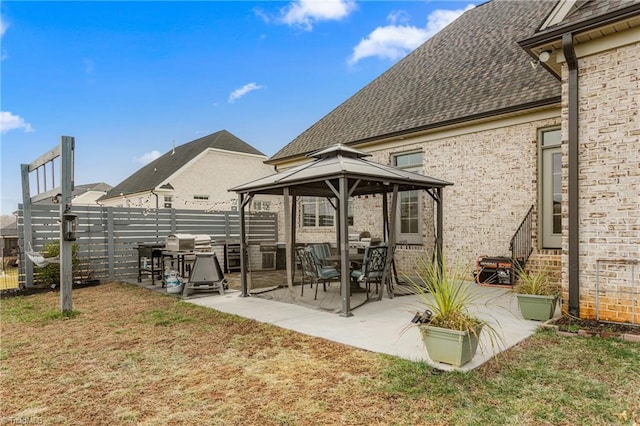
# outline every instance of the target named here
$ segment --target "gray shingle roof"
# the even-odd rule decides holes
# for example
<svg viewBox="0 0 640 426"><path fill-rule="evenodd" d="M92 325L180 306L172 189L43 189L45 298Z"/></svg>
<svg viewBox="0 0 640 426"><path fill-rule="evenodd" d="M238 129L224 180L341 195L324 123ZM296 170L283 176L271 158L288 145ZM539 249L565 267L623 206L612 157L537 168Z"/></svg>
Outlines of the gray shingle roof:
<svg viewBox="0 0 640 426"><path fill-rule="evenodd" d="M402 60L317 122L274 155L269 161L298 156L337 143L351 144L388 136L426 129L533 105L560 102L560 82L540 66L534 70L530 64L531 57L516 43L537 31L555 3L550 1L529 1L493 0L468 11Z"/></svg>
<svg viewBox="0 0 640 426"><path fill-rule="evenodd" d="M152 190L202 152L210 148L264 156L264 154L224 129L217 132L182 145L175 147L175 152L170 151L140 169L110 190L103 196L99 200L117 197L121 194L128 194Z"/></svg>
<svg viewBox="0 0 640 426"><path fill-rule="evenodd" d="M331 181L334 188L338 187L338 178L348 178L351 196L391 192L396 184L400 191L422 189L442 188L453 183L367 160L368 154L340 144L337 144L324 150L314 153L315 160L298 166L290 168L228 190L243 193L282 195L284 188L289 188L290 195L325 197L332 197L336 195L326 182Z"/></svg>

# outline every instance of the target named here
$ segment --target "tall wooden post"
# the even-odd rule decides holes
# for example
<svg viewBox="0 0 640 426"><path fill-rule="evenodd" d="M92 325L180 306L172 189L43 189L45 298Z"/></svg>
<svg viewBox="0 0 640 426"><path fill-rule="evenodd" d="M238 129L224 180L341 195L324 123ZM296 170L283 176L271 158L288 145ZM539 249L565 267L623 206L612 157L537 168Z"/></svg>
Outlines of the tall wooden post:
<svg viewBox="0 0 640 426"><path fill-rule="evenodd" d="M239 212L240 238L240 258L241 280L241 297L248 297L247 274L247 258L246 253L247 249L246 245L246 241L245 208L245 204L244 200L245 196L243 193L240 193L238 202Z"/></svg>
<svg viewBox="0 0 640 426"><path fill-rule="evenodd" d="M60 214L60 306L62 312L69 312L73 310L72 301L72 287L73 283L72 254L73 241L66 241L64 237L64 224L63 215L70 212L73 187L73 155L74 137L61 136L61 191Z"/></svg>
<svg viewBox="0 0 640 426"><path fill-rule="evenodd" d="M339 178L339 199L338 203L340 226L340 233L338 243L341 259L341 276L342 310L340 315L344 317L348 317L352 316L350 305L350 273L348 257L349 256L347 219L348 215L348 182L346 177Z"/></svg>

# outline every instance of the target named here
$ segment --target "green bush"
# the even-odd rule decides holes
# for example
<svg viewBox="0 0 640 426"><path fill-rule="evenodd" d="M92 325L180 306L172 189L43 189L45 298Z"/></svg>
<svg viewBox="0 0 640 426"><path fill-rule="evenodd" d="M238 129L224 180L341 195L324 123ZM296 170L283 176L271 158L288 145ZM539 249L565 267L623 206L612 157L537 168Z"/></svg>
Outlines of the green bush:
<svg viewBox="0 0 640 426"><path fill-rule="evenodd" d="M36 276L37 282L54 286L58 286L60 283L60 263L52 263L46 266L34 268L34 276ZM60 255L60 243L58 239L45 244L43 254L44 258L57 257ZM77 254L77 244L73 242L72 249L72 273L75 274L79 264L79 260Z"/></svg>

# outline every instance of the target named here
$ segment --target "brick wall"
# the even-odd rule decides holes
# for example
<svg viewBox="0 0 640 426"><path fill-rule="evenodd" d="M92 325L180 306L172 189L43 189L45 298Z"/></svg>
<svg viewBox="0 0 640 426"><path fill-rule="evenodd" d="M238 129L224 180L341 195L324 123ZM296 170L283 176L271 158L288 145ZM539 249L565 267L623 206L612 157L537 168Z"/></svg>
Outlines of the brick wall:
<svg viewBox="0 0 640 426"><path fill-rule="evenodd" d="M634 264L640 257L640 141L640 42L579 59L579 245L580 312L582 317L592 318L598 316L603 320L640 323L640 265ZM563 69L563 102L562 111L564 148L563 153L564 198L563 207L563 288L568 291L568 249L566 184L567 168L566 146L567 112L567 74L565 65ZM631 317L635 308L635 319ZM631 305L635 298L635 307Z"/></svg>
<svg viewBox="0 0 640 426"><path fill-rule="evenodd" d="M372 151L373 161L390 164L393 154L419 149L423 151L423 174L453 182L453 186L444 189L444 250L451 263L457 259L467 262L471 271L478 255L510 256L509 242L528 210L537 201L537 135L538 129L559 124L559 118L537 120L434 140L412 143L397 148ZM396 264L402 272L410 273L414 268L416 255L432 256L434 243L433 202L425 193L423 199L423 235L424 247L408 246L398 246ZM381 226L375 208L356 210L356 227L361 224L374 227Z"/></svg>

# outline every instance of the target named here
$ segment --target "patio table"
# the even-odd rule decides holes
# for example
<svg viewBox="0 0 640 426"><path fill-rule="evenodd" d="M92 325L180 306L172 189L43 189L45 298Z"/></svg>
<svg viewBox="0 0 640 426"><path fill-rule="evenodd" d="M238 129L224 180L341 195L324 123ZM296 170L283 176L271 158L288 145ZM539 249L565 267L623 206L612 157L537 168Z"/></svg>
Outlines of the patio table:
<svg viewBox="0 0 640 426"><path fill-rule="evenodd" d="M364 253L348 253L348 260L350 265L349 270L357 269L361 266L364 260ZM361 288L358 282L351 278L350 280L351 284L351 292L362 292L367 290ZM338 269L339 269L342 260L342 256L338 254L339 255L332 255L325 258L330 261L337 263Z"/></svg>

